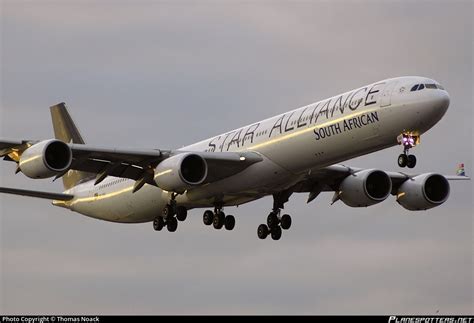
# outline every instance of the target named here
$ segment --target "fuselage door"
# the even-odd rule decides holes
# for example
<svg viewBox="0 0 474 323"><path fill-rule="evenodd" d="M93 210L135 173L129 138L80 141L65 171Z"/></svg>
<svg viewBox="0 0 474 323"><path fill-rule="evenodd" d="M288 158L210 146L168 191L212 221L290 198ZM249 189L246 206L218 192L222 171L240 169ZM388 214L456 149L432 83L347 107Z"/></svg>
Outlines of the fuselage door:
<svg viewBox="0 0 474 323"><path fill-rule="evenodd" d="M381 94L380 107L384 107L392 105L391 104L391 97L394 89L397 83L397 81L394 81L390 82L386 85Z"/></svg>

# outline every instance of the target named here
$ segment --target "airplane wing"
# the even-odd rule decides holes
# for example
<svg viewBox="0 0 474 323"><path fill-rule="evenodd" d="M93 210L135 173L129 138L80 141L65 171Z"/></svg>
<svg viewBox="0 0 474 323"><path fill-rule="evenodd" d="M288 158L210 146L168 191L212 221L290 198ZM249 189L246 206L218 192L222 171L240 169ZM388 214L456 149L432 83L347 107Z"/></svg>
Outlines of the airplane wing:
<svg viewBox="0 0 474 323"><path fill-rule="evenodd" d="M22 141L7 140L5 139L1 141L0 142L0 151L6 149L4 150L18 146L22 144Z"/></svg>
<svg viewBox="0 0 474 323"><path fill-rule="evenodd" d="M73 162L70 169L80 171L91 173L98 175L103 174L108 176L121 177L135 180L139 180L143 175L147 168L154 168L163 160L170 156L170 151L165 151L150 149L151 150L128 149L117 149L78 144L69 144L73 155Z"/></svg>
<svg viewBox="0 0 474 323"><path fill-rule="evenodd" d="M464 180L470 180L470 177L466 176L457 175L455 176L445 176L446 179L451 181Z"/></svg>
<svg viewBox="0 0 474 323"><path fill-rule="evenodd" d="M69 144L73 157L72 165L70 169L98 174L111 164L115 164L117 166L107 174L107 175L134 179L138 179L144 168L148 166L157 164L164 159L169 156L169 152L165 153L159 150L118 149L99 147L89 145L75 144ZM39 141L22 141L6 140L0 139L0 157L4 157L5 160L19 162L21 155L25 150Z"/></svg>
<svg viewBox="0 0 474 323"><path fill-rule="evenodd" d="M169 150L149 149L126 149L110 148L95 146L84 144L72 144L68 144L71 150L73 159L71 166L68 170L73 170L95 174L97 183L103 180L105 177L110 176L126 178L138 181L144 178L147 172L154 170L159 163L172 156L187 152L177 150L173 151ZM237 174L249 166L264 159L258 154L253 152L189 152L199 155L206 160L208 167L208 174L205 183L216 181L223 178ZM5 160L19 163L21 155L25 150L39 141L26 141L4 140L0 139L0 157L4 157ZM56 175L58 179L66 173Z"/></svg>
<svg viewBox="0 0 474 323"><path fill-rule="evenodd" d="M145 168L150 167L155 168L162 161L172 156L182 153L186 153L186 151L154 150L140 150L132 149L128 150L112 149L74 144L71 147L76 162L71 169L95 173L99 173L109 166L115 164L119 165L108 175L119 177L124 177L136 180L140 178ZM236 174L254 163L264 160L258 154L251 152L190 152L199 155L205 159L209 168L209 173L206 182L212 182Z"/></svg>
<svg viewBox="0 0 474 323"><path fill-rule="evenodd" d="M304 180L297 184L291 189L295 192L305 192L309 193L307 204L315 199L321 192L333 192L337 191L340 184L349 175L354 174L365 169L351 167L339 164L335 164L312 172L306 176ZM398 188L403 182L421 174L408 174L401 172L389 172L391 171L385 173L392 179L392 194L395 195ZM443 176L448 180L470 180L470 177L463 175L458 175L454 176Z"/></svg>

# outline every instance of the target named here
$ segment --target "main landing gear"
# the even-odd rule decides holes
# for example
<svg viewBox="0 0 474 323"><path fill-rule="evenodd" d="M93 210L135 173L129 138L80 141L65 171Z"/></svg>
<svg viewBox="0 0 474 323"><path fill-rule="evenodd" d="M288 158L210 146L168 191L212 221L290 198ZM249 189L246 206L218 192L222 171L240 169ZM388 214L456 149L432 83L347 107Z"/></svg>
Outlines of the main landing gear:
<svg viewBox="0 0 474 323"><path fill-rule="evenodd" d="M162 210L162 214L156 218L153 222L153 226L155 231L161 231L165 226L169 232L176 232L178 225L178 221L182 221L186 220L187 216L187 210L185 207L176 205L176 201L175 199L176 195L173 193L171 197L170 203L166 205L164 209Z"/></svg>
<svg viewBox="0 0 474 323"><path fill-rule="evenodd" d="M403 167L414 168L417 161L415 156L409 154L409 150L419 144L420 140L420 136L410 132L406 132L397 137L397 140L400 145L403 145L403 153L399 155L398 160L398 166Z"/></svg>
<svg viewBox="0 0 474 323"><path fill-rule="evenodd" d="M230 231L234 229L235 225L235 217L232 215L228 215L226 216L221 207L215 207L214 213L210 210L206 210L203 215L203 221L205 225L209 226L212 224L215 229L222 229L222 227L225 227L225 229Z"/></svg>
<svg viewBox="0 0 474 323"><path fill-rule="evenodd" d="M293 192L281 192L273 195L274 198L273 209L270 213L267 218L267 224L260 224L257 230L257 234L260 239L265 239L270 234L273 240L280 240L282 233L282 229L287 230L291 227L292 221L291 216L287 214L280 216L280 215L284 205L288 200L292 193Z"/></svg>

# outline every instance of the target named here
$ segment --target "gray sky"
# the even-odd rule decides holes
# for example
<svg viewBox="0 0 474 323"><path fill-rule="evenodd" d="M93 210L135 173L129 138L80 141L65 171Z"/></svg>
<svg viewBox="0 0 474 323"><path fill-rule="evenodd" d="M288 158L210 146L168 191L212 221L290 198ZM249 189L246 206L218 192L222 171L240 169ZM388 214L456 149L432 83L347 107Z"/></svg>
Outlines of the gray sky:
<svg viewBox="0 0 474 323"><path fill-rule="evenodd" d="M454 174L458 162L465 162L467 173L472 174L473 44L472 1L373 2L355 1L261 2L165 2L11 1L1 0L1 80L0 137L44 140L53 136L48 107L65 100L88 143L115 146L145 148L175 148L384 78L407 75L427 76L437 80L451 93L451 107L439 124L422 137L422 144L414 150L419 160L415 171ZM293 216L293 227L277 242L256 238L257 225L264 223L272 202L269 197L225 212L237 216L234 232L218 231L202 225L202 210L193 210L175 234L153 231L151 224L129 225L102 222L51 206L48 201L4 195L0 196L1 228L1 313L204 314L308 314L473 313L473 199L472 182L452 183L451 197L443 206L426 212L412 213L401 208L392 198L371 208L353 209L341 203L329 206L331 194L322 194L315 202L305 205L306 195L294 195L284 210ZM0 185L60 192L62 186L49 180L30 180L14 174L13 164L1 163ZM400 146L349 161L355 166L397 170L396 159Z"/></svg>

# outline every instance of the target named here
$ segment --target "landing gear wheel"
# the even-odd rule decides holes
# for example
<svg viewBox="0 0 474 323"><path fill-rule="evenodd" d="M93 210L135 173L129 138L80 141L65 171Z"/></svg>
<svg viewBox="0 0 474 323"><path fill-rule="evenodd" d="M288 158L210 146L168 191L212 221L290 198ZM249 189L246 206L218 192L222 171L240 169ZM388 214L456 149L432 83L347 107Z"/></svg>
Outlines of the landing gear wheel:
<svg viewBox="0 0 474 323"><path fill-rule="evenodd" d="M203 220L204 224L208 226L212 224L213 224L213 220L214 216L213 212L209 210L206 210L203 215Z"/></svg>
<svg viewBox="0 0 474 323"><path fill-rule="evenodd" d="M287 230L291 227L292 221L291 216L287 214L284 214L281 218L280 223L281 221L281 228L285 230Z"/></svg>
<svg viewBox="0 0 474 323"><path fill-rule="evenodd" d="M161 217L157 217L153 222L153 227L155 231L161 231L163 229L164 225L164 219L160 216Z"/></svg>
<svg viewBox="0 0 474 323"><path fill-rule="evenodd" d="M166 205L164 209L162 210L162 214L163 218L167 219L169 217L173 215L173 210L171 206L170 205Z"/></svg>
<svg viewBox="0 0 474 323"><path fill-rule="evenodd" d="M279 222L278 216L273 212L272 212L268 215L267 220L267 224L270 229L274 229L273 228L278 226Z"/></svg>
<svg viewBox="0 0 474 323"><path fill-rule="evenodd" d="M271 229L271 236L273 240L278 240L280 239L282 234L282 230L281 228L277 226L277 227Z"/></svg>
<svg viewBox="0 0 474 323"><path fill-rule="evenodd" d="M182 206L178 206L176 210L176 218L180 221L185 221L187 217L187 210L186 208Z"/></svg>
<svg viewBox="0 0 474 323"><path fill-rule="evenodd" d="M417 161L415 156L413 155L408 155L407 158L407 167L410 168L414 168L416 164L416 160Z"/></svg>
<svg viewBox="0 0 474 323"><path fill-rule="evenodd" d="M225 217L224 223L225 229L231 231L235 226L235 217L231 215L229 215Z"/></svg>
<svg viewBox="0 0 474 323"><path fill-rule="evenodd" d="M408 156L405 154L400 154L398 158L398 163L399 167L402 167L403 168L407 166L408 160Z"/></svg>
<svg viewBox="0 0 474 323"><path fill-rule="evenodd" d="M221 210L214 215L213 221L213 225L215 229L221 229L224 225L225 219L225 215Z"/></svg>
<svg viewBox="0 0 474 323"><path fill-rule="evenodd" d="M257 232L258 237L261 239L266 239L269 233L269 230L267 226L268 225L262 224L260 225L259 226Z"/></svg>
<svg viewBox="0 0 474 323"><path fill-rule="evenodd" d="M177 230L178 222L176 218L172 217L167 220L167 228L169 232L175 232Z"/></svg>

